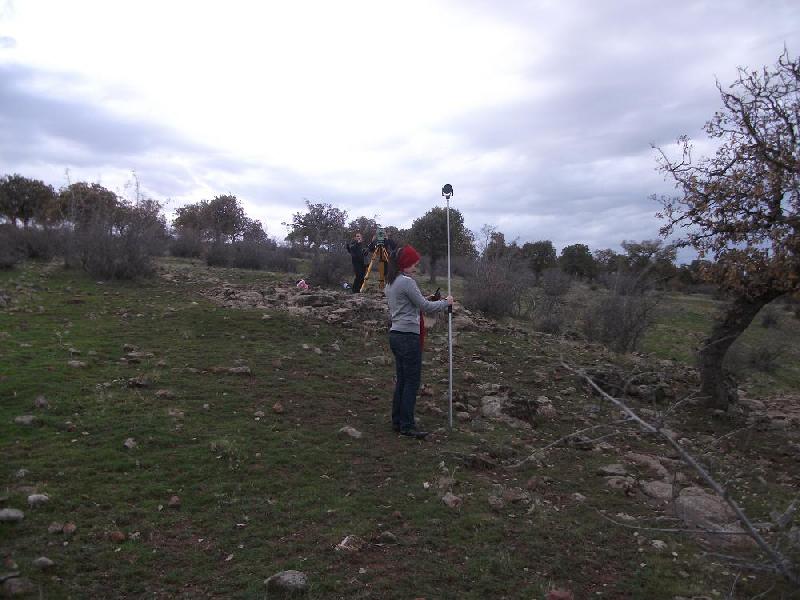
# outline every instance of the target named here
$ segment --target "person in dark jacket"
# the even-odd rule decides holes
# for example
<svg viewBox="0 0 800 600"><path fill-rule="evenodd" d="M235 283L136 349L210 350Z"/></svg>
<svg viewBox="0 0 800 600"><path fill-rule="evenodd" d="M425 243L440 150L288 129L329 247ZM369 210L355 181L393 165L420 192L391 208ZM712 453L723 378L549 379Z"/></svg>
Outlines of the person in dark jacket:
<svg viewBox="0 0 800 600"><path fill-rule="evenodd" d="M352 264L354 272L353 293L359 293L363 283L369 261L368 247L364 244L361 232L356 232L352 240L346 244L346 248L351 257Z"/></svg>
<svg viewBox="0 0 800 600"><path fill-rule="evenodd" d="M417 394L421 379L422 353L425 329L423 313L432 313L446 311L453 303L452 295L440 300L432 300L423 296L413 277L421 256L412 246L407 245L391 256L385 292L389 307L391 320L391 328L389 334L390 347L395 357L396 367L396 381L392 406L392 428L402 435L418 439L424 438L428 434L417 429L414 414Z"/></svg>

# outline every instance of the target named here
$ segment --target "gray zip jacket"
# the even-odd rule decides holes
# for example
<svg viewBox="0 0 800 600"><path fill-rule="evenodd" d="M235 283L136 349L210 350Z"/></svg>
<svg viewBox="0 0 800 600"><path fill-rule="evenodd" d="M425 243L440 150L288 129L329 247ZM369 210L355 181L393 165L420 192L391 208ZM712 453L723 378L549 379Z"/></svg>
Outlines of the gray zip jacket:
<svg viewBox="0 0 800 600"><path fill-rule="evenodd" d="M385 292L388 302L391 318L391 331L414 333L420 334L420 311L427 313L442 312L447 310L448 304L446 299L435 301L427 300L420 291L414 279L404 274L399 274L393 283L386 283Z"/></svg>

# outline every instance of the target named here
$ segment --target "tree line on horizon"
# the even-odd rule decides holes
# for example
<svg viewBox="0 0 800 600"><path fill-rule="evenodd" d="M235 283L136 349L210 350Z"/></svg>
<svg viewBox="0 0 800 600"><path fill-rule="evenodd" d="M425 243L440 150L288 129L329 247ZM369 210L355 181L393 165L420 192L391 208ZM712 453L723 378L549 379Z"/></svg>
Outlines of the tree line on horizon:
<svg viewBox="0 0 800 600"><path fill-rule="evenodd" d="M105 221L110 234L122 235L130 221L137 219L148 221L155 255L167 251L175 256L211 258L211 264L233 264L253 268L264 267L258 260L237 261L232 255L246 247L250 254L278 249L278 243L269 237L260 221L249 218L236 195L226 194L178 207L169 228L161 204L138 193L135 201L128 201L97 183L75 182L55 191L53 187L37 179L12 174L0 177L0 215L11 227L49 232L86 228L92 222ZM451 252L453 256L470 259L513 257L534 273L537 282L545 270L558 267L576 277L592 280L599 274L628 270L642 270L652 259L664 281L680 272L675 265L675 251L658 240L635 242L622 241L623 254L608 248L592 252L586 244L576 243L563 248L559 256L551 240L507 244L504 234L487 225L483 229L483 244L477 244L475 234L464 226L463 216L458 209L450 209ZM343 250L347 242L357 230L369 238L380 226L374 218L360 216L347 222L347 212L329 204L305 201L305 210L294 213L284 243L291 248L314 253ZM401 244L412 243L425 255L432 281L447 250L445 208L434 207L405 229L389 226L384 227L386 233ZM696 265L682 271L684 282L696 282L698 269ZM36 248L29 248L37 256Z"/></svg>

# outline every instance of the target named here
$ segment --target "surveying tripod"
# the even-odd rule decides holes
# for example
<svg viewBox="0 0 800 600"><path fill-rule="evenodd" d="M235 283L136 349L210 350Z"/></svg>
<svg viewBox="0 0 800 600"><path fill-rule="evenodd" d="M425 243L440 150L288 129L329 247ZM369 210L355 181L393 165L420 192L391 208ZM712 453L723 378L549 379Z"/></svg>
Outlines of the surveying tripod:
<svg viewBox="0 0 800 600"><path fill-rule="evenodd" d="M385 246L381 243L379 243L372 254L371 259L359 292L362 292L365 288L370 274L376 261L378 262L379 289L383 291L385 284L385 270L389 260L389 256Z"/></svg>

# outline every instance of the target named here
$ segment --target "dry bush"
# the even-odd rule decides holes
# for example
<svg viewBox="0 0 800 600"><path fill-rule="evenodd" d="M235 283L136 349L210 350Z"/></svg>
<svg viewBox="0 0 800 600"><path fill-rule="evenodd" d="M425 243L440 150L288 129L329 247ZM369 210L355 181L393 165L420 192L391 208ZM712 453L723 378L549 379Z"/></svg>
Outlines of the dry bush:
<svg viewBox="0 0 800 600"><path fill-rule="evenodd" d="M352 280L353 276L353 269L351 259L349 255L342 252L332 251L330 252L321 252L314 256L311 262L311 269L308 280L311 284L321 287L331 287L340 288L343 282ZM370 274L370 279L378 277L377 268L378 264L374 264L373 270Z"/></svg>
<svg viewBox="0 0 800 600"><path fill-rule="evenodd" d="M648 327L653 323L660 297L653 293L643 293L633 295L611 294L596 300L586 308L583 319L583 333L589 341L599 342L617 352L629 352L636 349Z"/></svg>
<svg viewBox="0 0 800 600"><path fill-rule="evenodd" d="M264 264L263 268L270 271L278 272L291 273L295 271L295 262L292 257L292 253L290 249L285 247L275 247L266 251L264 255Z"/></svg>
<svg viewBox="0 0 800 600"><path fill-rule="evenodd" d="M185 228L178 231L176 237L172 239L169 247L169 251L172 256L187 258L197 258L203 255L205 247L201 237L200 233L193 229Z"/></svg>
<svg viewBox="0 0 800 600"><path fill-rule="evenodd" d="M63 255L64 251L66 232L60 229L41 229L33 227L19 232L21 248L27 258L36 259L48 260L58 255Z"/></svg>
<svg viewBox="0 0 800 600"><path fill-rule="evenodd" d="M451 256L451 274L454 276L468 277L473 271L475 267L475 261L473 258L466 256ZM445 262L445 270L446 268L446 259Z"/></svg>
<svg viewBox="0 0 800 600"><path fill-rule="evenodd" d="M532 315L534 328L537 331L553 334L559 334L564 332L568 321L567 316L567 305L555 296L545 296L537 301Z"/></svg>
<svg viewBox="0 0 800 600"><path fill-rule="evenodd" d="M638 274L630 273L608 273L600 275L597 280L615 295L640 295L653 288L651 280L646 276L646 271Z"/></svg>
<svg viewBox="0 0 800 600"><path fill-rule="evenodd" d="M540 279L540 284L545 295L553 297L560 297L565 295L570 291L573 281L571 276L563 271L559 268L552 268L544 270Z"/></svg>
<svg viewBox="0 0 800 600"><path fill-rule="evenodd" d="M206 255L206 262L208 266L221 267L227 267L232 265L234 252L231 245L220 242L211 245L208 249Z"/></svg>
<svg viewBox="0 0 800 600"><path fill-rule="evenodd" d="M497 318L513 315L526 316L531 312L531 306L528 301L534 281L533 275L520 261L510 260L504 256L499 258L483 258L477 261L471 274L465 281L464 290L464 306L470 309L478 310L489 316Z"/></svg>
<svg viewBox="0 0 800 600"><path fill-rule="evenodd" d="M157 216L134 207L122 207L108 213L98 213L85 223L80 223L67 238L65 253L65 262L71 266L79 265L94 277L102 279L131 279L152 275L155 270L152 258L162 250L164 242L164 223Z"/></svg>
<svg viewBox="0 0 800 600"><path fill-rule="evenodd" d="M0 226L0 269L6 270L14 268L22 258L22 253L19 248L18 229L10 224L4 224Z"/></svg>
<svg viewBox="0 0 800 600"><path fill-rule="evenodd" d="M261 270L266 266L267 258L267 254L270 250L268 246L257 242L247 241L239 242L232 245L232 266L238 268Z"/></svg>

